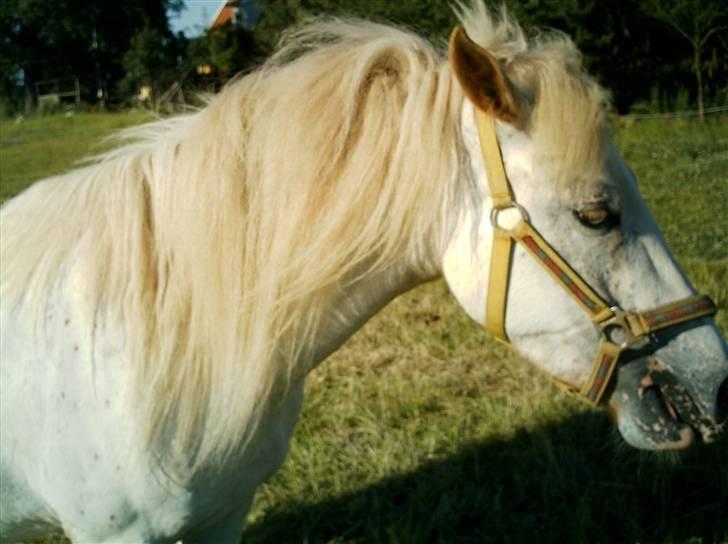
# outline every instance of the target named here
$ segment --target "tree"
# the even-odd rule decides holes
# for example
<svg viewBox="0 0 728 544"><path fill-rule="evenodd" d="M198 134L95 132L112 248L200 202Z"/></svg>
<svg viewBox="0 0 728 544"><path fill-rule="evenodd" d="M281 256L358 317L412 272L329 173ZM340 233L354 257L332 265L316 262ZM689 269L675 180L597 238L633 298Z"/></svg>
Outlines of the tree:
<svg viewBox="0 0 728 544"><path fill-rule="evenodd" d="M0 3L0 116L11 112L15 109L12 105L19 99L17 95L21 88L19 78L21 71L21 67L18 61L21 55L20 48L11 38L12 30L17 23L14 15L7 4Z"/></svg>
<svg viewBox="0 0 728 544"><path fill-rule="evenodd" d="M310 17L321 15L356 17L406 26L443 47L456 20L449 1L431 0L256 0L263 14L252 30L217 29L191 41L186 51L183 42L169 31L168 14L182 9L183 0L129 0L103 3L80 0L0 0L0 92L6 97L23 97L32 106L34 83L45 78L80 77L83 94L94 96L98 79L105 87L137 92L140 84L153 88L164 84L169 73L181 73L185 61L187 67L210 66L217 77L225 79L270 55L284 30ZM727 28L728 10L721 9L725 0L623 0L614 3L595 0L503 0L525 27L557 28L571 36L583 53L586 67L612 92L617 111L629 111L638 102L654 102L647 107L674 107L668 103L686 89L693 89L702 118L706 102L728 96L728 45L722 29ZM685 39L675 40L674 33L665 31L666 25ZM498 2L485 0L491 7Z"/></svg>
<svg viewBox="0 0 728 544"><path fill-rule="evenodd" d="M177 76L177 69L181 61L180 54L183 50L184 37L167 35L146 24L131 37L129 48L123 58L122 65L126 72L119 85L121 89L127 92L136 92L145 87L148 91L148 98L153 109L157 111L159 107L159 101L165 86L170 84Z"/></svg>
<svg viewBox="0 0 728 544"><path fill-rule="evenodd" d="M389 0L368 0L364 3L360 0L257 0L263 14L254 29L255 40L260 53L266 55L270 53L280 38L283 30L308 18L323 15L343 17L356 17L400 25L414 30L437 43L444 45L456 19L450 4L441 0L400 0L396 2Z"/></svg>
<svg viewBox="0 0 728 544"><path fill-rule="evenodd" d="M723 0L647 0L643 5L650 15L667 25L689 42L692 48L692 67L695 78L699 114L702 122L704 118L704 83L703 79L704 61L703 53L711 38L718 36L721 31L728 29L728 20L726 16L726 7Z"/></svg>
<svg viewBox="0 0 728 544"><path fill-rule="evenodd" d="M208 66L212 68L216 76L223 80L228 79L238 72L248 67L256 56L256 46L250 31L242 28L214 28L207 31L201 36L190 41L187 53L189 63L197 67Z"/></svg>
<svg viewBox="0 0 728 544"><path fill-rule="evenodd" d="M183 9L183 0L126 0L122 2L88 2L84 0L2 0L0 4L0 66L5 94L14 86L19 74L27 97L32 99L35 83L41 79L71 77L79 77L86 95L96 95L97 79L107 87L113 87L124 75L122 60L132 37L144 24L166 36L170 36L168 14Z"/></svg>
<svg viewBox="0 0 728 544"><path fill-rule="evenodd" d="M649 102L652 95L659 96L658 102L674 99L681 89L692 88L695 77L692 64L684 61L690 57L687 40L684 47L677 46L669 33L664 31L664 24L653 17L654 10L648 7L652 0L622 0L618 2L606 2L595 0L503 0L524 27L553 28L563 31L573 39L584 55L585 65L611 91L618 111L629 111L637 102ZM309 17L322 14L361 17L404 25L425 36L437 44L443 45L456 21L448 1L436 0L366 0L257 0L262 9L262 17L254 29L255 38L260 52L267 55L274 47L284 29ZM699 63L703 70L699 102L706 96L727 93L728 56L719 29L706 38L711 41L711 51L704 51ZM665 5L689 3L702 9L709 5L708 13L698 15L703 19L721 8L714 7L726 0L654 0ZM499 3L492 0L485 0L492 8Z"/></svg>

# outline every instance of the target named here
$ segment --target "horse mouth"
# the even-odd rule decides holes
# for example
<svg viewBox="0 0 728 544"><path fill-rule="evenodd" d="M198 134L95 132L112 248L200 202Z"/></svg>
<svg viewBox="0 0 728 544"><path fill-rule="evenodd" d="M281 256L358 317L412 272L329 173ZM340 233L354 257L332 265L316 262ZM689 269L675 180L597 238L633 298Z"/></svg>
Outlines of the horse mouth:
<svg viewBox="0 0 728 544"><path fill-rule="evenodd" d="M699 440L706 444L714 442L725 426L703 412L689 391L655 356L633 361L621 369L617 385L612 397L612 405L616 408L618 428L626 441L636 448L655 451L679 450L687 448Z"/></svg>
<svg viewBox="0 0 728 544"><path fill-rule="evenodd" d="M650 426L647 435L652 435L653 441L660 444L659 449L682 449L691 445L699 435L704 444L712 443L723 430L724 424L719 424L704 414L687 389L655 356L647 360L647 373L640 381L638 396L641 401L647 401L647 406L660 406L663 415L653 414L657 416Z"/></svg>

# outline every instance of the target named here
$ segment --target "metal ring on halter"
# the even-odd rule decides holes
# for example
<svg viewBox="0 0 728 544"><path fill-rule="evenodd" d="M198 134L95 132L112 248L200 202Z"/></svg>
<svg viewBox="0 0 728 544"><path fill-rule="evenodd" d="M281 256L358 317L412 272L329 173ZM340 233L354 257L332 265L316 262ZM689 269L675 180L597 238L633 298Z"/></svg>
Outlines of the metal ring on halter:
<svg viewBox="0 0 728 544"><path fill-rule="evenodd" d="M493 228L503 228L498 225L498 214L502 211L512 209L516 209L520 213L522 221L529 222L530 220L529 215L525 208L515 201L511 200L507 206L495 208L495 207L491 209L490 214L490 221Z"/></svg>
<svg viewBox="0 0 728 544"><path fill-rule="evenodd" d="M613 315L609 318L601 322L594 324L602 336L608 341L618 345L622 348L632 347L636 344L641 344L637 348L645 347L650 340L649 335L643 334L634 335L627 320L627 312L617 306L612 306L610 309Z"/></svg>

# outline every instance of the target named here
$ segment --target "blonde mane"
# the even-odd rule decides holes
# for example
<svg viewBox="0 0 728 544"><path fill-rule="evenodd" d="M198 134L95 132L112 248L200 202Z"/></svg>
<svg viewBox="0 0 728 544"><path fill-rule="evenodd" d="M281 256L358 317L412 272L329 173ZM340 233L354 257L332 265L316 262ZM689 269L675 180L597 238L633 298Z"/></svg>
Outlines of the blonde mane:
<svg viewBox="0 0 728 544"><path fill-rule="evenodd" d="M230 84L201 112L133 129L126 134L135 141L106 155L99 163L41 183L3 208L2 224L2 258L2 301L41 314L58 275L71 261L91 276L89 316L121 320L144 431L151 447L161 438L186 457L194 451L194 461L176 471L221 461L249 438L268 408L308 371L323 312L346 284L404 257L418 260L443 230L443 202L453 202L469 191L463 180L459 117L463 97L442 54L418 36L396 28L360 21L322 20L288 33L280 50L262 68ZM530 130L547 153L569 154L568 166L583 171L595 146L562 147L576 130L593 135L603 109L598 88L582 75L577 51L565 37L528 43L517 24L505 17L497 23L480 3L470 8L462 8L461 19L470 36L500 56L519 90L534 101ZM566 120L583 128L554 127Z"/></svg>

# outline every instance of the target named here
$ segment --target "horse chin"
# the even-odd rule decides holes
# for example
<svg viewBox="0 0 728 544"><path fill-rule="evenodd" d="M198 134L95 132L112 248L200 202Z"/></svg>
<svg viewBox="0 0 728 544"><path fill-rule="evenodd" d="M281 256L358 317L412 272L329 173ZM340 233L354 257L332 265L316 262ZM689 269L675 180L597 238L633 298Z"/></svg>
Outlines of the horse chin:
<svg viewBox="0 0 728 544"><path fill-rule="evenodd" d="M616 415L617 426L622 436L629 445L642 450L659 451L681 450L690 447L700 435L706 442L710 441L711 430L701 424L701 415L684 389L668 380L654 380L653 360L641 359L629 363L619 370L616 384L610 400L611 412Z"/></svg>

